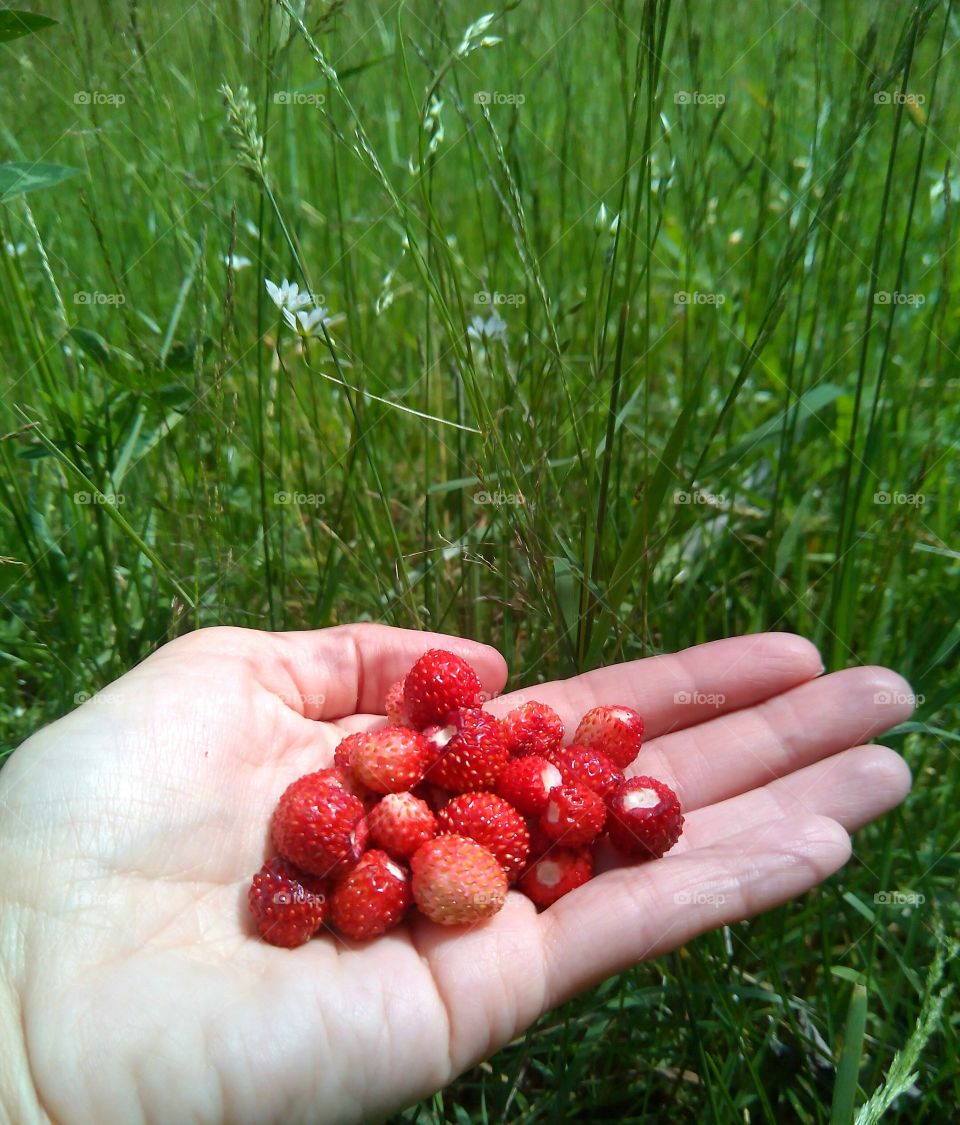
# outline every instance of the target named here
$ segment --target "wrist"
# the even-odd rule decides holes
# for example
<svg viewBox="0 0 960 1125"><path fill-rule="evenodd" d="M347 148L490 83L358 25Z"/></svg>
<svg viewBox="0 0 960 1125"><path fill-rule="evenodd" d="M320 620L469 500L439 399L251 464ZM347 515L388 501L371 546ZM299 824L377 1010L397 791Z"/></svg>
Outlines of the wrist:
<svg viewBox="0 0 960 1125"><path fill-rule="evenodd" d="M12 960L6 947L10 936L9 929L0 948L0 1040L4 1044L0 1054L0 1118L25 1124L49 1123L50 1119L43 1109L32 1077L26 1042L26 1034L20 994L13 980ZM12 917L14 911L7 909L4 924L5 928L14 924Z"/></svg>

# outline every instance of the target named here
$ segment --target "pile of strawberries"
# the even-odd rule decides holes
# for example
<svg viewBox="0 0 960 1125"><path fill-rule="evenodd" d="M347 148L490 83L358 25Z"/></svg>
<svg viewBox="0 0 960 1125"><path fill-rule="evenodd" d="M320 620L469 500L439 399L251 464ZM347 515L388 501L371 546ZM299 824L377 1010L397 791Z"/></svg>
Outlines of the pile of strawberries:
<svg viewBox="0 0 960 1125"><path fill-rule="evenodd" d="M475 922L499 911L511 884L542 908L592 878L595 847L604 835L618 852L635 859L657 858L674 846L684 826L679 802L670 788L651 777L623 777L640 750L644 721L634 709L617 706L597 706L584 715L570 745L563 746L564 727L554 709L529 701L500 719L484 710L480 680L467 662L444 650L429 650L389 692L386 701L388 727L349 735L337 747L333 766L298 778L281 795L273 817L271 837L276 853L253 878L248 901L260 935L277 946L294 947L308 941L326 922L348 939L368 941L401 922L412 905L435 923L454 925Z"/></svg>

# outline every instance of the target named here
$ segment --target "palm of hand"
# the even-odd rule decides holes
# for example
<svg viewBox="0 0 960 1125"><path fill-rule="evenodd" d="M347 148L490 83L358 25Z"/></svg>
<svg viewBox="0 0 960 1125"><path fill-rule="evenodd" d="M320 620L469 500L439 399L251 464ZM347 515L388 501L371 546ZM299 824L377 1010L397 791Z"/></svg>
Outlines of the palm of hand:
<svg viewBox="0 0 960 1125"><path fill-rule="evenodd" d="M639 768L675 786L688 817L684 837L670 855L650 865L608 871L543 914L516 893L493 920L472 930L445 930L420 918L367 945L349 947L326 936L290 953L254 940L246 914L246 886L268 851L268 817L280 792L294 777L327 764L344 733L377 723L385 692L426 647L440 643L472 660L488 690L499 691L506 675L500 656L483 646L376 626L347 627L315 633L267 634L227 629L201 631L167 646L78 711L31 739L1 774L0 860L11 936L6 963L21 1012L27 1059L41 1105L55 1119L217 1121L369 1120L433 1091L506 1042L552 1005L621 967L672 949L701 931L754 914L808 889L847 860L847 834L901 800L910 783L903 761L887 749L857 745L905 717L907 707L877 700L903 697L905 682L883 669L855 669L814 681L820 665L812 646L787 634L745 637L590 674L497 700L490 708L502 714L524 696L551 702L569 727L594 702L629 703L646 715L650 735Z"/></svg>

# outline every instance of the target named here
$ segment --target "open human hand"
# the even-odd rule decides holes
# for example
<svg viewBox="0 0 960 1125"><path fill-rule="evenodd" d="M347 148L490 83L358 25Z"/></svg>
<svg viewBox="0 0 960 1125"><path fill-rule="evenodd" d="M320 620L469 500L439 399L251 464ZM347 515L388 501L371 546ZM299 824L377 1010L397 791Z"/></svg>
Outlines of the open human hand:
<svg viewBox="0 0 960 1125"><path fill-rule="evenodd" d="M632 705L646 718L647 739L634 772L652 774L676 789L686 816L684 835L668 856L654 862L608 870L538 915L531 901L512 892L500 913L476 928L438 927L420 916L366 945L346 944L327 933L292 952L257 941L245 906L249 878L269 852L268 819L278 796L293 778L328 764L343 734L381 724L385 692L427 648L441 646L469 659L489 693L503 689L507 668L497 651L474 642L368 624L286 634L223 628L201 630L170 643L71 714L29 739L0 774L0 1009L5 1047L0 1054L0 1093L14 1119L74 1122L277 1122L373 1120L435 1091L518 1034L543 1012L613 972L675 948L703 931L757 914L813 887L848 860L849 834L901 801L910 787L908 768L893 750L862 744L909 715L908 684L883 668L855 668L823 677L814 646L789 634L757 634L621 665L497 698L486 706L499 715L529 697L551 704L571 730L582 713L599 702Z"/></svg>

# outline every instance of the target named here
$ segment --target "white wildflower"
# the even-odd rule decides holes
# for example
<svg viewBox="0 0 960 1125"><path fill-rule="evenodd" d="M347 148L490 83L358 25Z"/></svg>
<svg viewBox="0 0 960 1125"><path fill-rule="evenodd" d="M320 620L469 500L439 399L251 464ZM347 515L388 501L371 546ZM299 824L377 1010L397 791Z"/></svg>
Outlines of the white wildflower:
<svg viewBox="0 0 960 1125"><path fill-rule="evenodd" d="M478 315L473 317L467 330L469 337L482 344L496 340L504 342L506 338L507 324L495 310L486 318Z"/></svg>
<svg viewBox="0 0 960 1125"><path fill-rule="evenodd" d="M325 306L316 306L307 310L301 309L293 311L285 307L282 311L285 322L302 337L323 336L318 330L320 325L329 326L331 319Z"/></svg>
<svg viewBox="0 0 960 1125"><path fill-rule="evenodd" d="M240 255L223 255L224 264L236 271L246 268L252 265L251 259Z"/></svg>
<svg viewBox="0 0 960 1125"><path fill-rule="evenodd" d="M295 312L313 304L314 300L311 294L306 291L301 292L297 283L284 279L279 287L269 279L265 279L265 286L270 297L274 304L284 312L288 311Z"/></svg>

